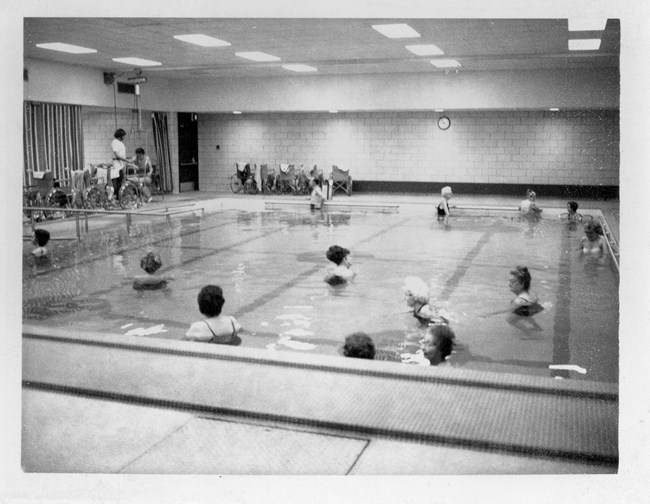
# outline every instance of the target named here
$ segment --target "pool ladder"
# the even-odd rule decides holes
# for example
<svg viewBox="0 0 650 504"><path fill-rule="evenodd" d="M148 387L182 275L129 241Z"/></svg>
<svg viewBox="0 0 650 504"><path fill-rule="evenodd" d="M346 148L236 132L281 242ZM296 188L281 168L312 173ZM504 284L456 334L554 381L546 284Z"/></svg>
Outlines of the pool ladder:
<svg viewBox="0 0 650 504"><path fill-rule="evenodd" d="M618 242L611 230L603 215L599 216L599 220L604 231L608 248L617 270L620 272L620 268L619 264L620 260L620 250Z"/></svg>

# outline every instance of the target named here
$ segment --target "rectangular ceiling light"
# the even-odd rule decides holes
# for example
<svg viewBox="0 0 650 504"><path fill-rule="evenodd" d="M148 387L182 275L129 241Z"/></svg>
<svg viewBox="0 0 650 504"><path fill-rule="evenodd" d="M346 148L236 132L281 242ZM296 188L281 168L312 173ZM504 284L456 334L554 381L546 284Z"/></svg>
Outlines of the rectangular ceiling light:
<svg viewBox="0 0 650 504"><path fill-rule="evenodd" d="M420 34L414 30L408 25L403 23L401 24L392 24L376 25L372 25L372 28L389 38L416 38L420 37Z"/></svg>
<svg viewBox="0 0 650 504"><path fill-rule="evenodd" d="M74 45L62 43L44 43L40 44L36 44L37 47L52 50L69 53L75 54L96 53L97 50Z"/></svg>
<svg viewBox="0 0 650 504"><path fill-rule="evenodd" d="M308 65L302 64L288 64L286 65L282 65L282 68L292 71L297 72L316 72L317 68Z"/></svg>
<svg viewBox="0 0 650 504"><path fill-rule="evenodd" d="M451 59L433 59L435 60L431 60L431 64L439 68L453 68L460 67L461 65L457 60Z"/></svg>
<svg viewBox="0 0 650 504"><path fill-rule="evenodd" d="M607 19L596 19L593 18L589 19L568 19L568 31L601 31L605 29L607 21Z"/></svg>
<svg viewBox="0 0 650 504"><path fill-rule="evenodd" d="M431 44L420 44L418 45L409 45L405 46L407 50L419 56L429 56L442 55L445 53L435 45Z"/></svg>
<svg viewBox="0 0 650 504"><path fill-rule="evenodd" d="M237 56L255 61L262 62L279 61L281 58L261 52L238 52L234 54Z"/></svg>
<svg viewBox="0 0 650 504"><path fill-rule="evenodd" d="M586 50L597 50L600 48L601 40L599 39L570 39L568 42L568 46L569 50L575 51Z"/></svg>
<svg viewBox="0 0 650 504"><path fill-rule="evenodd" d="M140 58L136 57L126 57L124 58L113 58L112 60L116 62L134 66L157 66L162 65L162 63L150 60Z"/></svg>
<svg viewBox="0 0 650 504"><path fill-rule="evenodd" d="M176 35L172 38L186 42L205 47L222 47L231 45L229 42L225 41L201 34L190 34L186 35Z"/></svg>

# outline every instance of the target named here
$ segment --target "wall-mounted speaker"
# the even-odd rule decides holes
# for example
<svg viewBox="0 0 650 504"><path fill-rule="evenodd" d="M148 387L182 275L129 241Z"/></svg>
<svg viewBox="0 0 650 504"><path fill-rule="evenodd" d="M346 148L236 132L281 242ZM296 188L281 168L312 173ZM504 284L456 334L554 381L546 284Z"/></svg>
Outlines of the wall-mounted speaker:
<svg viewBox="0 0 650 504"><path fill-rule="evenodd" d="M26 83L29 79L28 70L29 69L25 68L23 70L23 79Z"/></svg>
<svg viewBox="0 0 650 504"><path fill-rule="evenodd" d="M112 85L114 83L115 79L115 74L110 72L104 72L103 74L104 84L108 85Z"/></svg>

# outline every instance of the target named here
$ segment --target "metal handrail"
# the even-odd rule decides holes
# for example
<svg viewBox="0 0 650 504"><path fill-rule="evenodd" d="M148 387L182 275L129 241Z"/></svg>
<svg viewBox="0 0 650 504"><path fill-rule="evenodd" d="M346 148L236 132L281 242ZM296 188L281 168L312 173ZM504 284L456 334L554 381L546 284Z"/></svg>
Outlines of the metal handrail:
<svg viewBox="0 0 650 504"><path fill-rule="evenodd" d="M205 217L205 211L204 207L195 207L170 211L167 206L163 213L150 211L118 210L90 209L84 209L57 207L39 207L29 206L22 209L28 211L38 210L39 211L61 211L67 213L73 213L75 217L77 237L81 241L81 235L79 219L81 213L85 218L85 231L88 232L88 214L117 215L125 215L126 221L127 232L129 231L131 223L131 219L133 215L147 216L166 217L168 221L171 216L189 212L201 211L201 216ZM32 213L32 217L30 218L32 230L37 226ZM189 206L187 205L179 205L182 206Z"/></svg>
<svg viewBox="0 0 650 504"><path fill-rule="evenodd" d="M620 273L620 267L619 263L620 253L615 251L612 246L612 241L616 245L616 249L619 250L618 243L611 230L606 220L603 215L599 215L599 221L600 221L606 236L606 242L610 255L612 258L618 272Z"/></svg>

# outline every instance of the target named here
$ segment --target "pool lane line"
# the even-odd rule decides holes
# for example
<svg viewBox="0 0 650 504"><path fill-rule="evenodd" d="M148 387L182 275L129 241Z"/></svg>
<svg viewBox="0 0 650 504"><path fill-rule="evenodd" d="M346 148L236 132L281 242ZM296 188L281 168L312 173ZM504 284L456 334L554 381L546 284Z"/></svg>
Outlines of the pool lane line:
<svg viewBox="0 0 650 504"><path fill-rule="evenodd" d="M460 281L466 274L475 259L494 233L494 230L488 229L469 252L465 256L445 283L443 290L436 298L441 301L446 301L456 289Z"/></svg>
<svg viewBox="0 0 650 504"><path fill-rule="evenodd" d="M290 280L279 285L274 289L254 299L253 301L246 305L240 307L232 314L237 318L239 318L254 311L269 302L278 298L280 294L293 287L300 281L310 276L323 269L323 265L316 265L296 275Z"/></svg>
<svg viewBox="0 0 650 504"><path fill-rule="evenodd" d="M159 239L148 243L131 247L125 246L115 250L108 254L85 258L68 265L58 267L55 271L61 271L87 264L120 254L150 247L154 245L178 239L180 236L173 236ZM235 247L282 230L284 228L279 228L247 239L233 244L226 247L222 247L217 249L210 249L212 253L201 256L195 259L189 260L184 263L180 263L181 265L188 264L195 261ZM207 229L190 230L185 233L181 233L180 237L187 236L199 232L203 232L237 223L231 222L218 224ZM168 270L172 270L177 266L164 266L159 270L161 273ZM197 251L197 247L179 247L182 249L186 248ZM35 275L29 278L37 277ZM199 248L198 250L204 250Z"/></svg>
<svg viewBox="0 0 650 504"><path fill-rule="evenodd" d="M407 221L413 220L414 217L410 217L402 220L392 225L385 227L374 233L356 242L354 246L358 246L365 243L369 242L386 233L392 230L397 227L404 225Z"/></svg>
<svg viewBox="0 0 650 504"><path fill-rule="evenodd" d="M553 319L553 339L552 360L551 364L570 364L570 352L569 339L571 332L570 308L571 304L571 237L566 229L561 229L560 254L558 264L558 286L556 292L556 300L555 313ZM570 379L571 377L569 370L563 369L549 369L550 376Z"/></svg>
<svg viewBox="0 0 650 504"><path fill-rule="evenodd" d="M298 284L298 282L310 276L323 269L325 267L319 264L299 273L291 279L279 285L274 289L258 297L246 305L241 307L232 314L237 318L239 318L256 310L262 306L275 299L282 293ZM351 245L353 248L362 243L373 240L377 237L388 232L393 229L402 225L411 218L400 221L393 225L384 228L379 231L360 240L353 245Z"/></svg>

